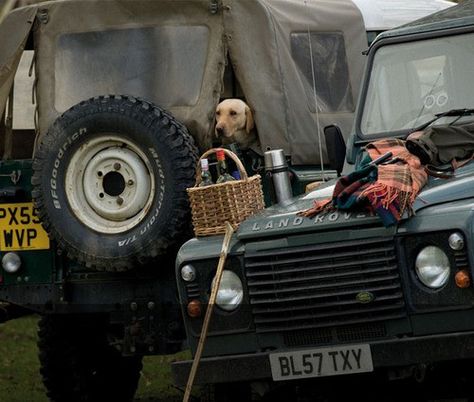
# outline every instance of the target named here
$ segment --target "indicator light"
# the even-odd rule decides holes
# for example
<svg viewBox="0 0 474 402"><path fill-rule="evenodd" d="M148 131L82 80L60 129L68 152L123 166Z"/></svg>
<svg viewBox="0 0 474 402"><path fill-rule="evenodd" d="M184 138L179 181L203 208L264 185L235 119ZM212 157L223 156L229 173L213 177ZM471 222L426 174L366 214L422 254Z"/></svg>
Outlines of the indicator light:
<svg viewBox="0 0 474 402"><path fill-rule="evenodd" d="M189 316L193 318L196 318L201 316L202 312L201 306L201 302L198 300L194 300L190 301L187 307L187 311Z"/></svg>
<svg viewBox="0 0 474 402"><path fill-rule="evenodd" d="M456 273L455 278L456 286L462 289L468 288L471 284L471 280L469 274L466 270L461 270Z"/></svg>

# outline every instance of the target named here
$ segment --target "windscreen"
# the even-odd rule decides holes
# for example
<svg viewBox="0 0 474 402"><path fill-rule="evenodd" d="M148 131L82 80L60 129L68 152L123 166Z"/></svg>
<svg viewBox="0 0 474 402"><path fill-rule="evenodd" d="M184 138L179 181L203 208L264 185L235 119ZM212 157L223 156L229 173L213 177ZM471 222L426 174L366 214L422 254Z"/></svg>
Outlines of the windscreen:
<svg viewBox="0 0 474 402"><path fill-rule="evenodd" d="M171 26L166 26L65 34L59 37L57 51L55 55L55 107L58 112L62 112L79 102L94 96L106 94L131 94L145 98L163 107L195 105L199 98L207 55L209 30L204 26Z"/></svg>
<svg viewBox="0 0 474 402"><path fill-rule="evenodd" d="M380 48L375 54L359 130L365 135L369 135L413 129L433 119L436 115L453 109L474 107L474 40L474 34L459 35L385 46Z"/></svg>

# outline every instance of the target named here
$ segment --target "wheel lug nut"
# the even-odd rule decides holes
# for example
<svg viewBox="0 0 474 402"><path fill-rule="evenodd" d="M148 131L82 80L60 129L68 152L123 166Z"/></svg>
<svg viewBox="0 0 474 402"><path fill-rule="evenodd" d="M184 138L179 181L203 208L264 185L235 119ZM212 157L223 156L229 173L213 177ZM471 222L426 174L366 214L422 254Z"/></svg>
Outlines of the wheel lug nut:
<svg viewBox="0 0 474 402"><path fill-rule="evenodd" d="M120 170L121 168L121 164L119 163L114 163L114 169L116 170Z"/></svg>
<svg viewBox="0 0 474 402"><path fill-rule="evenodd" d="M130 179L129 181L128 179L128 185L131 186L134 184L134 181Z"/></svg>
<svg viewBox="0 0 474 402"><path fill-rule="evenodd" d="M98 177L102 177L103 176L103 172L102 171L98 171L97 173Z"/></svg>
<svg viewBox="0 0 474 402"><path fill-rule="evenodd" d="M116 199L118 205L122 205L124 201L123 198L119 197L117 197L117 201Z"/></svg>

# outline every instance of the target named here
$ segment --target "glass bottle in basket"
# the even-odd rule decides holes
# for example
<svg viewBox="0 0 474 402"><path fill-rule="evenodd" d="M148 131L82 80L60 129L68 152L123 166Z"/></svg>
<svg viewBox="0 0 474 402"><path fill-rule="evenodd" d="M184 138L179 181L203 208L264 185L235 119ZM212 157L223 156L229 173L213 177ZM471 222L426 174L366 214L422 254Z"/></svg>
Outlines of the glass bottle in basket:
<svg viewBox="0 0 474 402"><path fill-rule="evenodd" d="M217 153L217 163L218 177L216 181L216 183L222 183L230 181L235 181L235 178L230 174L228 170L227 165L225 158L225 154L223 150L217 150L216 155Z"/></svg>
<svg viewBox="0 0 474 402"><path fill-rule="evenodd" d="M232 143L229 145L229 149L236 155L238 159L242 161L243 159L242 153L238 144L236 143ZM237 166L236 165L236 169L231 172L231 175L237 180L241 180L241 177L240 172Z"/></svg>
<svg viewBox="0 0 474 402"><path fill-rule="evenodd" d="M201 166L201 181L198 186L201 187L208 186L213 184L211 173L209 170L209 166L208 159L204 158L200 160Z"/></svg>

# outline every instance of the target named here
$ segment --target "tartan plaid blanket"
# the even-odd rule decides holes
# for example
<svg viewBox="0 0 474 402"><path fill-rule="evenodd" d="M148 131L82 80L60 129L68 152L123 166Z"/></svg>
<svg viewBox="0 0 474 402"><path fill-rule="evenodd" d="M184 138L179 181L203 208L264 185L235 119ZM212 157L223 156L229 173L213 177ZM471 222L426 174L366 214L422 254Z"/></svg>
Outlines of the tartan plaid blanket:
<svg viewBox="0 0 474 402"><path fill-rule="evenodd" d="M312 208L301 212L300 215L310 217L322 212L334 209L348 210L358 208L367 209L378 214L386 227L397 223L406 211L411 216L413 202L421 189L427 181L427 175L418 157L410 153L405 146L405 141L397 139L387 139L371 143L366 146L367 155L362 164L360 169L346 176L340 178L336 183L332 198L321 200L316 200ZM392 163L377 166L368 164L389 151L392 152Z"/></svg>

